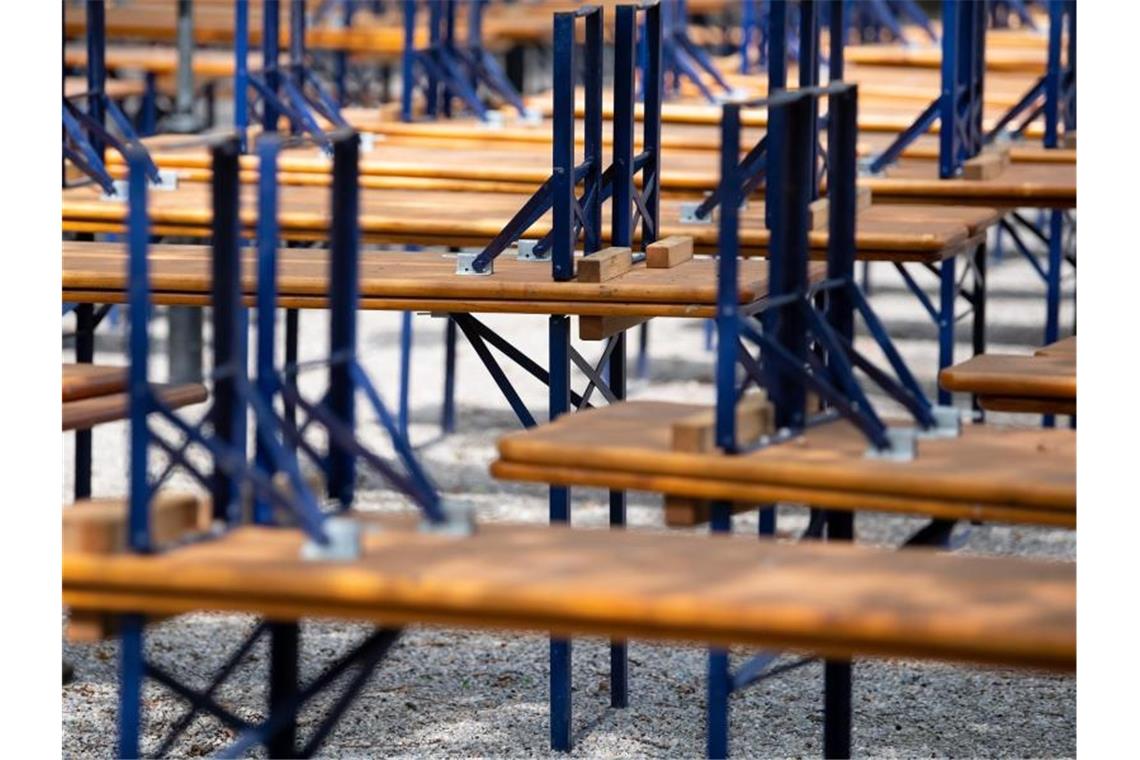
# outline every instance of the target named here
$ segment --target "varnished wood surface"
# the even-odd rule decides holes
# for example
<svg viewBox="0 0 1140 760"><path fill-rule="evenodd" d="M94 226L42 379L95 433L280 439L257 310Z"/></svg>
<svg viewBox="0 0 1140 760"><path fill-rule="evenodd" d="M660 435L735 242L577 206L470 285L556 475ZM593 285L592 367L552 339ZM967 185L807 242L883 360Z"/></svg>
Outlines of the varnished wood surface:
<svg viewBox="0 0 1140 760"><path fill-rule="evenodd" d="M940 370L939 384L951 391L1011 397L1052 398L1075 400L1077 393L1077 382L1075 356L1053 355L1032 355L980 354L962 363Z"/></svg>
<svg viewBox="0 0 1140 760"><path fill-rule="evenodd" d="M106 46L105 63L108 70L125 70L152 73L159 76L175 75L178 70L178 53L176 48L169 46L158 46L135 44L111 44ZM229 50L199 48L194 50L191 62L195 76L207 79L234 77L236 65L235 53ZM69 44L64 49L64 62L67 67L86 68L87 54L85 44ZM262 67L260 50L249 50L247 60L249 70L256 71ZM281 52L279 63L284 66L288 61L287 48Z"/></svg>
<svg viewBox="0 0 1140 760"><path fill-rule="evenodd" d="M561 308L592 307L588 312L568 312L596 314L598 308L625 315L660 316L682 313L697 316L712 315L716 301L716 262L708 258L694 259L669 269L650 269L642 262L620 277L602 283L554 282L549 263L520 262L508 251L496 262L493 276L456 276L454 256L431 252L363 251L360 258L359 285L363 308L384 308L385 301L396 298L404 309L408 300L422 299L420 309L436 311L497 311L499 302L512 302L529 313L562 313ZM94 291L126 293L126 248L120 243L64 242L63 247L63 291ZM165 294L209 295L211 250L206 246L152 245L149 250L150 282L157 300ZM279 253L278 290L283 302L293 297L317 298L323 306L327 299L329 263L326 249L282 249ZM740 303L754 303L767 295L767 261L754 259L741 262ZM256 293L256 252L243 249L242 289L248 296ZM813 265L813 278L823 277L823 264ZM487 302L487 309L469 308ZM456 305L446 309L448 300Z"/></svg>
<svg viewBox="0 0 1140 760"><path fill-rule="evenodd" d="M881 201L905 202L908 198L927 203L935 202L939 199L949 202L965 204L974 203L991 206L1022 207L1074 207L1076 203L1076 164L1014 162L995 178L986 180L939 179L937 161L905 158L886 170L885 176L860 178L859 185L871 188L875 198Z"/></svg>
<svg viewBox="0 0 1140 760"><path fill-rule="evenodd" d="M537 428L504 436L499 443L500 458L491 468L496 477L568 484L599 485L753 503L787 501L843 509L878 509L970 519L984 519L1059 525L1076 525L1075 434L1067 430L1007 429L990 426L966 426L958 439L919 439L917 457L908 463L866 458L868 444L853 426L843 421L822 425L789 442L737 456L672 452L670 433L672 423L703 408L694 405L644 401L628 402L566 416Z"/></svg>
<svg viewBox="0 0 1140 760"><path fill-rule="evenodd" d="M512 113L505 113L504 126L491 128L463 115L450 120L402 122L394 110L383 108L349 108L341 111L347 121L360 131L373 133L389 145L412 143L435 148L473 148L501 146L505 143L542 146L544 165L548 165L552 130L549 120L536 124L521 124ZM666 122L662 124L661 141L665 168L671 164L670 158L678 151L720 152L719 124L690 124ZM1076 149L1043 149L1039 140L1012 145L1011 160L1015 162L1048 163L1072 163L1076 161ZM885 149L897 134L890 132L863 132L858 137L857 154L861 156L875 155ZM937 160L938 155L938 139L936 135L921 135L903 153L903 157ZM764 135L761 127L747 127L742 130L742 144L746 150ZM580 124L575 134L579 146L584 142L584 132ZM603 144L612 145L611 133L603 131ZM635 137L635 145L640 149L640 132Z"/></svg>
<svg viewBox="0 0 1140 760"><path fill-rule="evenodd" d="M1077 336L1074 335L1063 339L1036 350L1034 353L1039 356L1067 356L1071 357L1075 360L1077 353Z"/></svg>
<svg viewBox="0 0 1140 760"><path fill-rule="evenodd" d="M127 387L127 368L81 363L63 363L62 368L62 401L66 402L125 391Z"/></svg>
<svg viewBox="0 0 1140 760"><path fill-rule="evenodd" d="M492 240L527 198L506 193L446 192L368 189L361 192L360 229L365 242L429 245L481 246ZM874 205L859 216L856 239L859 258L899 261L937 261L961 252L977 241L971 233L980 232L997 221L997 211L981 208L923 206L910 209L899 206ZM211 216L208 185L187 182L172 191L151 192L148 201L153 234L208 235ZM330 219L328 188L282 185L280 195L281 236L293 240L325 240ZM89 186L63 190L63 226L66 231L89 232L122 230L127 206L122 202L101 200L99 191ZM663 198L660 236L691 235L699 252L716 252L718 231L716 224L692 225L680 223L680 201ZM763 226L763 204L751 204L741 214L741 242L743 255L763 254L770 234ZM242 224L250 235L256 221L255 187L242 188ZM809 238L815 256L825 256L827 231L815 231ZM550 230L549 213L528 231L527 238L538 238ZM609 205L603 212L603 240L609 242ZM640 228L633 236L639 240Z"/></svg>
<svg viewBox="0 0 1140 760"><path fill-rule="evenodd" d="M95 396L64 402L62 406L62 427L64 431L79 429L88 429L97 425L126 418L129 413L129 394L122 392L107 395ZM159 398L169 406L175 408L196 404L205 401L208 395L205 387L199 384L185 384L183 385L155 385L154 388Z"/></svg>
<svg viewBox="0 0 1140 760"><path fill-rule="evenodd" d="M922 550L890 552L830 544L787 545L745 538L506 525L483 525L469 539L430 535L391 522L368 521L362 558L348 563L300 561L301 534L295 530L243 527L224 537L151 556L68 554L63 557L63 603L73 609L171 614L202 610L249 612L284 620L318 617L364 620L386 625L414 623L467 627L525 629L570 634L610 634L625 637L764 646L833 655L903 656L1072 670L1075 665L1075 564L1020 559L960 557Z"/></svg>
<svg viewBox="0 0 1140 760"><path fill-rule="evenodd" d="M942 56L941 48L933 46L921 47L909 47L893 44L849 45L844 50L845 62L860 65L892 66L937 69L941 68ZM1045 49L1023 48L987 49L985 59L986 71L1020 72L1040 75L1044 73L1046 62Z"/></svg>
<svg viewBox="0 0 1140 760"><path fill-rule="evenodd" d="M145 92L145 85L142 81L108 78L104 85L104 91L109 98L116 101L131 97L142 96ZM64 97L73 98L87 92L87 82L85 77L72 76L64 78Z"/></svg>

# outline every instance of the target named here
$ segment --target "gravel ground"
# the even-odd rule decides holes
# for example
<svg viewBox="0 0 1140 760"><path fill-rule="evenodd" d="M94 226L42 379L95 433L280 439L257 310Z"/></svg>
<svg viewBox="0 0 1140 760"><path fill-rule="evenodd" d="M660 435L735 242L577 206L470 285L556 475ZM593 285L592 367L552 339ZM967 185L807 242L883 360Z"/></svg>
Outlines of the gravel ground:
<svg viewBox="0 0 1140 760"><path fill-rule="evenodd" d="M365 687L358 700L320 750L327 756L547 756L546 639L542 636L412 628ZM904 661L858 661L855 672L853 752L860 757L1065 757L1075 755L1075 680L1062 677ZM631 708L608 709L608 649L604 640L575 640L574 756L598 757L693 757L704 755L705 652L695 647L631 644ZM498 436L518 426L472 351L462 344L459 353L459 431L443 440L438 436L443 321L416 316L410 430L425 463L444 491L463 495L475 505L481 521L546 521L545 489L531 485L493 482L486 471ZM732 748L738 756L793 757L820 755L822 667L815 663L755 687L732 699ZM65 757L106 757L115 753L117 694L115 641L64 647L64 657L75 664L76 680L63 688ZM246 615L197 614L148 628L148 655L184 681L201 687L256 623ZM650 379L632 385L630 397L712 401L712 355L704 352L702 323L690 320L656 320L652 326ZM1040 344L1044 288L1023 260L1010 258L991 265L990 350L1024 350ZM933 329L889 267L875 265L873 301L917 375L933 390L936 355ZM979 525L969 532L961 552L1075 559L1075 534L1069 531ZM369 369L390 404L396 399L399 315L365 312L360 319L360 349ZM303 625L303 677L309 678L367 634L365 626L314 620ZM243 719L262 717L267 650L261 643L216 696ZM110 424L95 430L95 495L124 494L126 425ZM186 706L153 683L146 688L144 750L152 753ZM484 320L533 356L545 356L545 321L537 317L491 316ZM856 521L859 542L891 546L922 522L915 519L864 512ZM209 754L224 746L233 734L213 719L199 718L172 751L181 757ZM402 500L369 472L362 472L359 492L361 509L405 509ZM574 523L602 525L607 515L603 491L575 489ZM645 529L661 529L660 496L631 493L629 523ZM326 344L327 322L323 313L303 314L302 356L319 356ZM124 363L123 333L112 325L99 339L97 362ZM545 390L519 372L507 369L537 418L545 417ZM806 525L806 510L781 506L779 530L796 531ZM72 442L69 435L64 464L63 502L70 501ZM313 727L327 700L315 703L302 719L302 736ZM740 515L734 528L755 531L755 515ZM360 433L381 447L378 427L365 423ZM165 330L160 318L151 331L160 350ZM165 375L165 357L156 350L154 375ZM1033 424L1031 419L994 415L994 421ZM310 377L303 382L315 393L324 378ZM968 335L962 334L957 353L968 355ZM1070 300L1061 324L1073 323ZM601 348L587 343L584 354L594 356ZM734 652L737 663L749 653Z"/></svg>

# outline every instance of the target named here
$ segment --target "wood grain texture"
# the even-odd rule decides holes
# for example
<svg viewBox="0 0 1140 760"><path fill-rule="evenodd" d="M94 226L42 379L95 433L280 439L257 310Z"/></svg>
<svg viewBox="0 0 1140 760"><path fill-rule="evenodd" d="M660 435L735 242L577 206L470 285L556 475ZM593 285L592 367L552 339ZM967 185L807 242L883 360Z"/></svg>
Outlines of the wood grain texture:
<svg viewBox="0 0 1140 760"><path fill-rule="evenodd" d="M941 387L951 391L1008 397L1051 398L1075 401L1077 394L1077 385L1075 356L1050 354L1033 355L981 354L959 364L943 369L938 376Z"/></svg>
<svg viewBox="0 0 1140 760"><path fill-rule="evenodd" d="M609 247L578 258L577 262L576 273L577 280L581 283L597 284L613 280L629 272L633 265L631 248L627 247Z"/></svg>
<svg viewBox="0 0 1140 760"><path fill-rule="evenodd" d="M663 238L650 243L646 248L646 254L647 266L651 268L671 268L691 259L693 255L693 240L691 236L676 235Z"/></svg>
<svg viewBox="0 0 1140 760"><path fill-rule="evenodd" d="M386 625L413 623L732 644L748 644L833 655L906 656L1072 670L1075 664L1075 565L1021 559L960 557L927 551L883 552L860 547L821 544L787 545L747 538L505 525L482 525L473 537L459 539L420 533L409 523L369 522L377 528L364 532L364 556L350 563L306 562L298 558L303 536L294 530L242 527L217 540L198 543L155 556L65 554L63 561L63 602L74 609L172 614L201 610L242 611L286 620L313 617L365 620Z"/></svg>
<svg viewBox="0 0 1140 760"><path fill-rule="evenodd" d="M907 463L866 458L867 441L847 422L829 423L809 430L792 441L740 455L690 454L671 450L671 423L701 410L702 406L638 400L582 412L527 431L505 435L499 442L500 459L491 466L494 476L568 484L600 485L704 498L759 503L783 501L844 509L878 509L944 516L951 512L960 519L995 519L1046 524L1076 525L1075 433L1068 430L1007 429L990 426L966 426L958 439L920 439L917 458Z"/></svg>
<svg viewBox="0 0 1140 760"><path fill-rule="evenodd" d="M125 391L127 387L127 368L89 364L65 363L62 366L62 401L67 402L91 397L111 394Z"/></svg>
<svg viewBox="0 0 1140 760"><path fill-rule="evenodd" d="M63 431L88 429L97 425L126 418L129 413L129 396L126 392L92 397L62 403L62 427ZM206 400L208 395L204 386L197 384L183 385L155 385L154 388L159 398L169 406L175 408L201 403Z"/></svg>
<svg viewBox="0 0 1140 760"><path fill-rule="evenodd" d="M369 189L361 192L360 228L364 242L428 245L481 246L493 239L527 199L508 193L450 192L418 190ZM876 205L859 215L856 234L857 254L860 259L936 262L963 251L1000 218L994 208L942 207L919 204L912 207L904 205ZM208 185L184 182L177 190L151 193L148 200L153 234L208 236L211 217ZM326 240L330 218L328 188L282 185L280 195L281 235L288 240ZM101 200L99 191L87 186L63 190L63 228L75 232L122 231L125 219L125 203ZM716 225L690 225L680 223L680 199L662 199L661 236L691 235L699 252L716 252L718 233ZM757 203L742 211L741 242L744 255L762 255L771 239L763 223L763 204ZM256 223L255 187L243 186L241 219L245 235L253 235ZM813 257L823 259L826 253L827 231L814 231L809 238ZM550 214L545 215L524 236L534 240L550 230ZM609 207L603 212L602 239L608 244L610 232ZM640 226L633 235L635 243L640 240Z"/></svg>
<svg viewBox="0 0 1140 760"><path fill-rule="evenodd" d="M430 252L383 251L361 251L359 277L362 308L410 308L428 311L501 311L504 304L513 304L523 313L563 313L629 317L698 315L709 312L716 304L716 262L704 256L668 270L650 270L642 262L618 279L596 284L553 281L549 267L504 257L497 261L494 276L466 277L454 275L454 256ZM73 296L77 291L102 292L100 299L107 299L112 293L125 294L127 257L122 244L67 242L63 244L63 289ZM164 302L164 294L180 293L206 300L210 289L210 248L164 244L149 247L150 281L156 300ZM309 305L319 308L327 302L329 262L327 251L320 249L283 249L279 251L278 288L282 304L296 297L310 297ZM767 294L767 261L756 259L741 261L740 303L754 303ZM251 297L256 293L256 254L248 249L242 252L242 291ZM815 262L810 273L815 280L823 276L823 265ZM398 306L386 306L388 300L398 301Z"/></svg>

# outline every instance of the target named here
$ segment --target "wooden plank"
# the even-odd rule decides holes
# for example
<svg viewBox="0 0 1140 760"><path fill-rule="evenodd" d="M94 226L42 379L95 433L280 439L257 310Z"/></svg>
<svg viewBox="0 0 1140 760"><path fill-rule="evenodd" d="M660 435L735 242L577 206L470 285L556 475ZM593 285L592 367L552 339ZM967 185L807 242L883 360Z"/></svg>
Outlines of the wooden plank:
<svg viewBox="0 0 1140 760"><path fill-rule="evenodd" d="M464 277L454 275L455 258L436 252L384 251L361 251L359 277L362 308L369 308L370 299L414 298L417 305L406 307L427 311L442 311L439 301L514 300L539 313L550 313L546 301L571 310L562 313L588 313L574 311L576 300L602 306L601 315L652 316L652 305L675 305L681 309L677 316L698 315L691 307L716 305L716 261L700 257L668 270L651 270L639 263L620 278L604 283L554 282L548 268L504 257L497 261L493 277ZM63 242L63 288L69 291L93 290L126 292L126 252L120 244ZM150 281L153 291L207 295L210 289L210 249L204 246L154 245L149 248ZM326 249L280 249L278 289L282 297L307 296L327 299L329 260ZM740 263L740 303L752 303L767 294L767 262L751 258ZM242 251L242 291L249 295L256 293L256 254L250 250ZM811 277L822 277L823 268L813 263Z"/></svg>
<svg viewBox="0 0 1140 760"><path fill-rule="evenodd" d="M791 441L739 455L695 454L672 451L671 424L703 408L695 405L640 400L582 412L530 430L506 435L499 442L500 460L491 467L495 477L528 476L524 479L574 478L587 473L591 479L580 484L624 483L613 487L658 491L685 496L757 503L788 501L847 509L880 509L972 519L977 515L1046 524L1075 524L1075 433L1070 430L1010 429L984 425L966 426L956 439L920 439L916 459L904 463L866 458L867 442L856 429L844 421L815 426Z"/></svg>
<svg viewBox="0 0 1140 760"><path fill-rule="evenodd" d="M715 439L716 425L716 408L705 408L673 421L671 428L671 447L673 451L693 453L709 453L717 450ZM752 393L740 400L736 407L736 439L741 445L748 446L756 442L761 436L774 432L773 407L764 393Z"/></svg>
<svg viewBox="0 0 1140 760"><path fill-rule="evenodd" d="M666 269L674 267L689 260L693 257L693 237L686 235L674 235L654 241L646 247L646 258L647 266L652 269Z"/></svg>
<svg viewBox="0 0 1140 760"><path fill-rule="evenodd" d="M976 156L965 161L962 168L962 177L971 180L992 180L1000 176L1010 164L1010 156L1008 147L991 147L985 149Z"/></svg>
<svg viewBox="0 0 1140 760"><path fill-rule="evenodd" d="M127 552L127 539L128 502L121 498L100 498L77 501L63 510L63 551L107 555ZM151 539L155 546L162 546L206 529L210 521L209 505L193 494L161 492L150 502Z"/></svg>
<svg viewBox="0 0 1140 760"><path fill-rule="evenodd" d="M304 537L296 530L244 526L223 537L151 556L64 554L63 602L73 609L173 614L201 610L240 611L282 620L321 617L371 621L385 626L415 623L465 627L524 629L557 633L753 645L838 656L906 656L1072 670L1075 664L1075 564L1010 558L962 557L924 550L898 552L827 543L788 545L750 538L495 524L480 527L473 537L459 538L419 533L413 520L363 532L363 557L350 563L301 561L298 553Z"/></svg>
<svg viewBox="0 0 1140 760"><path fill-rule="evenodd" d="M609 247L584 256L578 260L576 277L580 282L593 284L605 282L620 277L629 271L633 266L631 249L627 247Z"/></svg>
<svg viewBox="0 0 1140 760"><path fill-rule="evenodd" d="M942 370L939 375L939 384L946 390L992 396L1061 399L1076 402L1077 386L1075 357L1055 354L1029 356L1023 355L983 354Z"/></svg>
<svg viewBox="0 0 1140 760"><path fill-rule="evenodd" d="M988 180L972 180L964 178L939 179L937 161L917 159L902 159L887 170L885 176L860 177L860 184L871 188L878 202L902 202L909 198L929 203L939 200L961 204L975 203L1008 207L1025 206L1044 208L1059 207L1074 207L1076 203L1076 164L1038 163L1013 163L998 177Z"/></svg>
<svg viewBox="0 0 1140 760"><path fill-rule="evenodd" d="M1073 357L1074 362L1076 359L1076 335L1070 335L1069 337L1063 338L1055 343L1051 343L1033 352L1035 357Z"/></svg>
<svg viewBox="0 0 1140 760"><path fill-rule="evenodd" d="M127 368L80 363L63 363L62 368L62 401L67 402L92 397L124 392L127 387Z"/></svg>
<svg viewBox="0 0 1140 760"><path fill-rule="evenodd" d="M604 340L619 333L645 323L648 318L635 316L600 316L580 315L579 320L579 336L581 340L593 341Z"/></svg>
<svg viewBox="0 0 1140 760"><path fill-rule="evenodd" d="M1010 413L1067 415L1074 416L1077 412L1077 405L1075 400L1044 397L1038 398L1027 396L1008 397L995 395L978 395L978 404L985 410Z"/></svg>
<svg viewBox="0 0 1140 760"><path fill-rule="evenodd" d="M62 403L62 431L89 429L97 425L126 418L129 413L129 393L115 393L115 394L92 397ZM170 407L175 408L196 404L205 401L208 395L205 387L199 384L187 384L183 385L153 385L159 398Z"/></svg>
<svg viewBox="0 0 1140 760"><path fill-rule="evenodd" d="M523 196L507 193L388 189L370 189L361 193L361 231L363 241L425 245L484 245L496 235L527 199ZM957 253L1001 217L992 208L948 208L919 204L912 207L875 205L859 216L856 235L857 255L863 259L936 262ZM193 182L181 184L177 190L152 194L149 202L154 234L207 236L211 219L208 185ZM327 238L330 217L327 187L281 186L280 215L282 237L291 240L319 240ZM75 187L62 191L64 230L80 232L121 231L125 220L125 204L101 200L99 192L89 187ZM692 225L680 223L681 198L662 198L661 236L691 235L699 252L716 252L718 236L717 225ZM745 255L762 255L769 242L762 204L753 204L742 212L741 243ZM242 223L245 235L253 235L256 224L255 186L243 186ZM814 231L809 237L812 256L822 260L826 255L827 231ZM537 239L550 231L549 213L532 226L525 237ZM603 244L610 239L609 209L603 211ZM635 244L640 238L640 226L634 233ZM1033 205L1019 199L1019 205Z"/></svg>

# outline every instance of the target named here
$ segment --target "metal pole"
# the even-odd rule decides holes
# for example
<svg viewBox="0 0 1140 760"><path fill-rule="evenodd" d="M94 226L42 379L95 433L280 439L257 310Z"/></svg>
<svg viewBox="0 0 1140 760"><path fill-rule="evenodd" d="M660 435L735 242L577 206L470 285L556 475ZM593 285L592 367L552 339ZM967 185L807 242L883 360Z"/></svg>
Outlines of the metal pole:
<svg viewBox="0 0 1140 760"><path fill-rule="evenodd" d="M194 81L193 64L194 40L193 5L192 0L178 0L177 5L176 37L177 61L175 105L175 111L167 121L167 130L177 133L191 133L199 130L202 126L194 114Z"/></svg>
<svg viewBox="0 0 1140 760"><path fill-rule="evenodd" d="M241 395L241 379L244 375L242 300L240 276L239 192L240 188L239 167L240 146L235 136L213 147L212 188L213 240L212 261L212 295L214 370L222 373L214 382L210 415L215 437L226 445L244 453L246 442L243 433L246 410ZM222 519L233 525L241 520L241 496L239 484L232 475L215 466L213 475L212 494L215 519Z"/></svg>
<svg viewBox="0 0 1140 760"><path fill-rule="evenodd" d="M337 359L330 367L328 405L331 412L351 430L355 423L354 385L351 369L356 360L356 312L358 299L359 195L358 175L359 139L356 133L341 131L333 137L333 174L330 289L330 351ZM331 447L329 455L329 496L339 501L342 508L348 509L353 500L356 468L354 454L339 447Z"/></svg>

